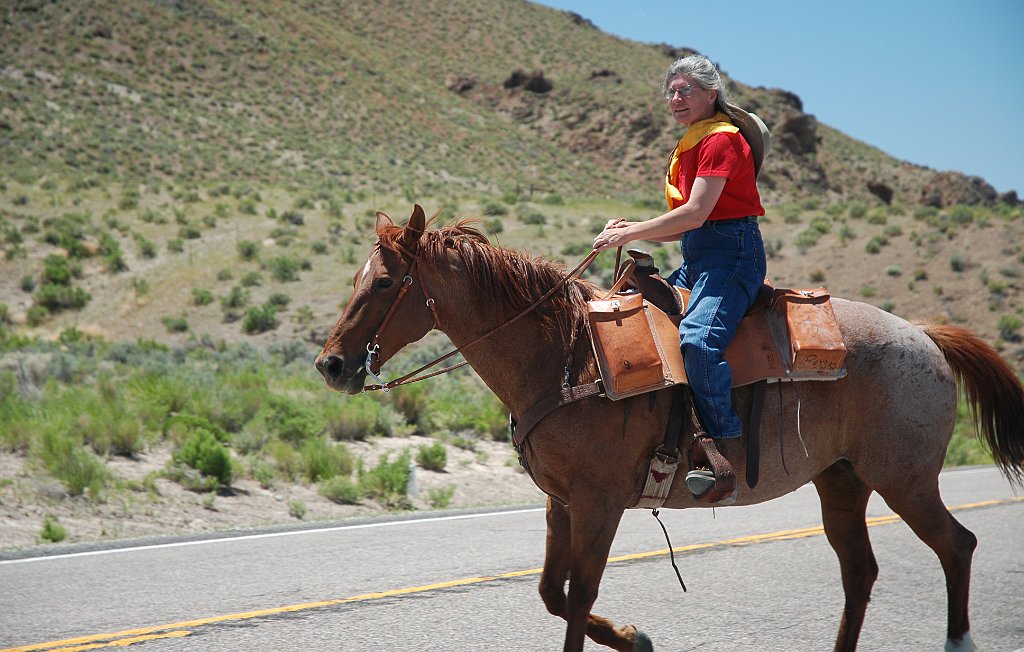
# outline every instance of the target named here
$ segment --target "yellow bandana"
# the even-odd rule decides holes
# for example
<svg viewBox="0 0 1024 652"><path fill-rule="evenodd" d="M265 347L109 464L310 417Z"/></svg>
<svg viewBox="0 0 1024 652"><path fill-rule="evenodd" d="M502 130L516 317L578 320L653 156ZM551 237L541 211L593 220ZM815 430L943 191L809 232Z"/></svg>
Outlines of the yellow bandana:
<svg viewBox="0 0 1024 652"><path fill-rule="evenodd" d="M673 182L678 176L680 155L696 146L706 136L716 133L737 133L740 129L733 125L726 114L719 112L712 117L695 123L688 128L685 134L680 140L672 155L665 180L665 193L669 211L685 203L686 198Z"/></svg>

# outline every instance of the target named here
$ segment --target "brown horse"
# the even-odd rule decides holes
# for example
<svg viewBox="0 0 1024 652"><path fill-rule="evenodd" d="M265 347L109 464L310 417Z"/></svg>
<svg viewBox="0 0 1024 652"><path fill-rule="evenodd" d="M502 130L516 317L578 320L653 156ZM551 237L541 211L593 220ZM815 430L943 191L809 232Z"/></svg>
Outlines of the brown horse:
<svg viewBox="0 0 1024 652"><path fill-rule="evenodd" d="M977 538L952 517L940 498L937 480L954 425L958 382L964 386L984 438L1002 472L1019 484L1024 474L1024 391L1018 378L992 349L963 328L915 325L867 304L837 299L833 305L848 347L847 377L833 382L782 383L765 393L762 429L768 442L761 460L761 481L751 490L740 482L736 505L753 504L783 496L812 480L820 496L825 533L840 561L845 600L835 650L854 651L878 569L868 540L865 512L870 494L877 491L938 556L947 580L948 606L947 651L973 650L968 617L970 569ZM438 327L457 346L472 344L462 354L516 418L542 399L558 393L566 380L574 386L596 379L597 373L586 326L586 300L594 296L594 286L577 280L561 283L565 270L559 265L496 247L465 222L431 230L419 205L404 229L379 212L376 245L354 282L354 293L315 363L331 388L351 394L363 391L368 366L374 372L400 349ZM564 651L581 652L585 636L616 650L652 650L651 642L633 626L616 627L606 619L590 613L622 513L638 499L651 455L661 442L672 397L665 390L616 402L597 396L568 404L547 415L530 433L524 455L539 487L548 493L546 554L539 591L549 611L567 621ZM746 465L744 445L728 439L720 447L742 479ZM665 507L703 507L678 481ZM752 392L746 387L734 391L737 414L748 415ZM553 288L552 296L523 318L513 319Z"/></svg>

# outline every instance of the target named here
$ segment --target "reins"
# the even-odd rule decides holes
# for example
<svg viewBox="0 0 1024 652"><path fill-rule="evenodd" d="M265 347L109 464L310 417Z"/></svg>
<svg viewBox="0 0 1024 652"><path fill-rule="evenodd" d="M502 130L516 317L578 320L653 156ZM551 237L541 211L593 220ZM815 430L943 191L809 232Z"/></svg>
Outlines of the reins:
<svg viewBox="0 0 1024 652"><path fill-rule="evenodd" d="M408 384L447 373L466 365L466 361L420 376L418 374L445 361L491 336L500 330L515 323L535 310L550 298L569 281L585 271L601 251L593 250L578 264L541 297L513 318L500 324L469 342L401 377L390 381L385 381L378 375L380 370L379 353L381 336L397 309L398 305L414 282L413 272L420 258L403 249L400 253L412 258L398 294L373 338L367 345L366 371L378 384L364 386L363 391L387 391L398 386ZM427 294L425 287L421 284L421 290L433 315L435 327L440 330L433 299Z"/></svg>

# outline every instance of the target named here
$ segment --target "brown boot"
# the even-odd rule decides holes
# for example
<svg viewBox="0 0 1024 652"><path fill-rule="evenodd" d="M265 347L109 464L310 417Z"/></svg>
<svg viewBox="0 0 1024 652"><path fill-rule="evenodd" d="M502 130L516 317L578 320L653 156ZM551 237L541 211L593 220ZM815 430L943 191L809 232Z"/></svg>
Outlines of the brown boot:
<svg viewBox="0 0 1024 652"><path fill-rule="evenodd" d="M736 484L734 472L730 463L718 450L715 440L704 433L697 433L694 438L690 452L691 471L686 475L686 484L695 497L711 503L725 504L725 500L734 498Z"/></svg>

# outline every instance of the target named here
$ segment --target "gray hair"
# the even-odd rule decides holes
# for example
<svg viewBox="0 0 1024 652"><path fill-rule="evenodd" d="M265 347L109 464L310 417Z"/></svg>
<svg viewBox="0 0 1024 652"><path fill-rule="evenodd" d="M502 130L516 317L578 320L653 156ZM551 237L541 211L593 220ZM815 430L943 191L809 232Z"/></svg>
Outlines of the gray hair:
<svg viewBox="0 0 1024 652"><path fill-rule="evenodd" d="M728 99L728 91L716 65L705 56L698 54L676 59L667 70L662 85L662 92L666 92L671 81L677 76L684 75L690 78L705 90L713 90L718 91L714 110L733 116L727 107Z"/></svg>

